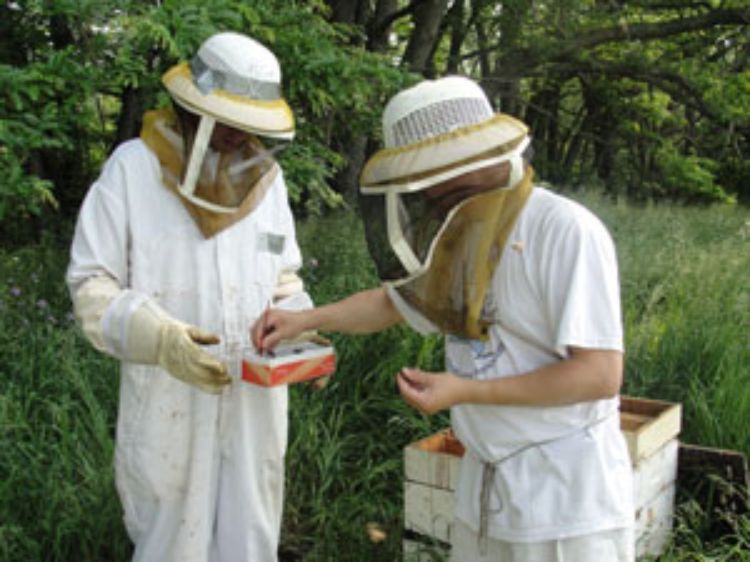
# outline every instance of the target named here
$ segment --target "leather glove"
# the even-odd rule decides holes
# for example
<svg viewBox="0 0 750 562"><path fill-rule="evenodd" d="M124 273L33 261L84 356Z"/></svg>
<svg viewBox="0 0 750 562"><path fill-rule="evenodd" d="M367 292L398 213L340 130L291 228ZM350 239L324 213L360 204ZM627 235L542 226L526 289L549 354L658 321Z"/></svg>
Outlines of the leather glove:
<svg viewBox="0 0 750 562"><path fill-rule="evenodd" d="M160 366L176 378L194 386L208 393L219 394L224 386L231 382L225 365L199 346L204 345L216 344L220 341L218 336L203 331L196 327L176 321L166 321L160 328L157 361Z"/></svg>
<svg viewBox="0 0 750 562"><path fill-rule="evenodd" d="M72 293L76 316L86 336L96 348L125 361L160 366L171 375L206 392L217 394L231 381L225 365L200 346L219 343L218 337L175 319L144 294L130 289L122 289L117 281L103 273L84 280Z"/></svg>

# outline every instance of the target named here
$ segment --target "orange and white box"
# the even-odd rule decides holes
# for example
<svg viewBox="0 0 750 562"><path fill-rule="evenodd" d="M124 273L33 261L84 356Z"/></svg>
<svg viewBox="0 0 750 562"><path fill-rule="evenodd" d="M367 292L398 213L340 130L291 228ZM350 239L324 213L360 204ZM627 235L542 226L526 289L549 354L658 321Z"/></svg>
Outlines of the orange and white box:
<svg viewBox="0 0 750 562"><path fill-rule="evenodd" d="M336 361L335 351L328 341L320 337L314 339L280 344L272 351L261 355L253 350L247 351L242 362L242 379L247 382L264 386L274 386L284 384L291 384L329 375L335 371Z"/></svg>

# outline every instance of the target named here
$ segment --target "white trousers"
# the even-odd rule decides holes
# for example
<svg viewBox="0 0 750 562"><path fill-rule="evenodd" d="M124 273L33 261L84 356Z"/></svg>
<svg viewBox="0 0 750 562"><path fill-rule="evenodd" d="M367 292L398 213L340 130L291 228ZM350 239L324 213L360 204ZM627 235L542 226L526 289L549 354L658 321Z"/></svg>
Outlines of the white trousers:
<svg viewBox="0 0 750 562"><path fill-rule="evenodd" d="M565 539L531 543L507 542L488 538L486 552L482 554L479 547L478 534L460 520L454 520L450 562L635 562L635 549L632 528L617 529Z"/></svg>

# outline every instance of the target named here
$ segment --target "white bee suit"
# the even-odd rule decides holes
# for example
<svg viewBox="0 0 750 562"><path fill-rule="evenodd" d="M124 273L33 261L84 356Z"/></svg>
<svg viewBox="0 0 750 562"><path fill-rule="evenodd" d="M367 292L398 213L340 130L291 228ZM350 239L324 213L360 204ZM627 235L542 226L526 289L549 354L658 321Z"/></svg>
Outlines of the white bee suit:
<svg viewBox="0 0 750 562"><path fill-rule="evenodd" d="M207 239L201 233L176 194L163 187L158 159L140 139L122 144L111 157L83 203L73 242L67 280L75 303L79 288L94 277L110 277L120 287L86 331L94 345L121 359L128 357L127 327L130 316L145 300L152 300L174 318L220 336L221 343L206 349L227 365L232 381L219 395L207 394L169 375L159 367L123 361L115 459L117 488L123 505L126 528L135 544L134 561L227 562L276 560L283 498L283 468L287 437L287 387L263 388L239 380L242 349L250 345L249 328L270 302L280 277L298 268L301 261L281 170L269 175L270 187L255 210L238 222ZM296 301L311 307L309 297L303 292Z"/></svg>

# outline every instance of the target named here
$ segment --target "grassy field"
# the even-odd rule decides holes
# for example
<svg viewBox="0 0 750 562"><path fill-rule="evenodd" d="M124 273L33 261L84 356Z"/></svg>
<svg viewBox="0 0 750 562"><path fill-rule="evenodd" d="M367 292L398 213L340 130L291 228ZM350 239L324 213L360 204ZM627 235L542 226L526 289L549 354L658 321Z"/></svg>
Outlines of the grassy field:
<svg viewBox="0 0 750 562"><path fill-rule="evenodd" d="M0 251L0 451L0 561L120 561L129 559L130 546L122 526L111 466L118 380L116 362L93 351L74 328L62 279L67 257L67 239L10 253ZM686 209L671 207L634 208L587 196L582 199L606 221L616 239L620 259L627 348L625 393L684 403L683 441L750 452L750 390L747 383L750 360L750 211L730 208ZM436 338L422 339L403 327L369 337L333 336L341 366L329 385L321 392L302 385L292 388L291 428L287 473L287 497L281 554L284 561L394 561L399 559L402 519L402 446L447 425L446 415L428 418L411 410L399 399L392 376L403 364L438 370L442 365L442 342ZM305 256L303 274L317 302L327 302L376 283L359 223L351 213L300 224L300 240ZM750 518L733 521L733 531L720 537L708 531L714 507L699 504L687 490L681 490L675 537L662 561L750 561ZM383 542L371 543L365 530L368 522L377 522L387 535Z"/></svg>

